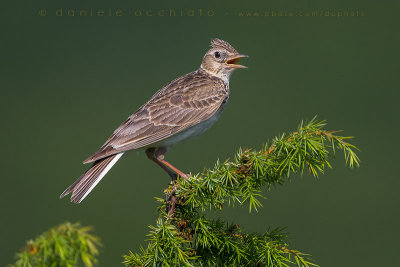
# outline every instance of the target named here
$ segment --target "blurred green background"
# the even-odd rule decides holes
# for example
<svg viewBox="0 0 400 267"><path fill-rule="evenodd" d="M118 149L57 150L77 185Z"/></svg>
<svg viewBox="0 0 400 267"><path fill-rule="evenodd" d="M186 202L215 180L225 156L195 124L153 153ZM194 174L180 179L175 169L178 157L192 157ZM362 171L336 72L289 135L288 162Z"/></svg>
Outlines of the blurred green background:
<svg viewBox="0 0 400 267"><path fill-rule="evenodd" d="M344 166L344 157L339 153L333 163L334 168L316 180L307 175L296 178L284 186L272 189L259 212L248 214L248 207L225 210L221 216L238 224L248 231L265 231L268 227L287 226L293 248L310 253L320 266L399 266L398 245L400 216L398 190L400 183L397 172L399 126L398 87L399 61L399 5L393 1L220 1L137 1L133 2L47 1L8 1L1 4L1 80L1 175L0 266L12 263L14 255L26 241L52 226L67 220L93 226L104 243L99 266L121 266L121 255L144 245L149 224L154 224L157 214L155 196L160 197L169 177L142 153L123 158L81 205L71 204L68 199L59 200L58 195L87 169L80 162L100 147L114 129L168 81L198 68L211 38L218 37L228 41L240 52L251 56L243 62L249 69L236 71L232 77L230 102L219 122L210 130L194 141L176 146L166 157L184 171L199 172L204 166L211 167L216 160L230 158L239 147L259 148L263 142L285 131L294 130L302 119L310 119L315 115L328 121L328 130L345 129L343 135L355 136L354 144L360 148L361 168L352 170ZM360 16L279 16L264 16L266 11L307 12L358 11ZM66 10L106 9L105 17L68 17ZM163 10L175 9L178 16L133 16L135 10ZM195 17L179 16L180 9L196 11ZM123 16L108 16L108 8L123 10ZM251 11L254 16L239 16L239 12ZM61 18L54 15L61 7L64 13ZM211 9L213 16L204 14Z"/></svg>

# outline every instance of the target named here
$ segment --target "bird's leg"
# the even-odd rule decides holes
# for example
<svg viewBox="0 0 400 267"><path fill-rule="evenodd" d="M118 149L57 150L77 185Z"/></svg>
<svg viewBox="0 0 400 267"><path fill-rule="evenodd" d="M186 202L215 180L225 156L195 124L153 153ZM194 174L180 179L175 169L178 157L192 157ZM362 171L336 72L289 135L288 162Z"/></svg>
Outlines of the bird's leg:
<svg viewBox="0 0 400 267"><path fill-rule="evenodd" d="M183 178L187 179L188 175L184 173L175 167L164 159L164 154L166 153L166 149L164 148L150 148L146 150L146 153L149 159L150 159L156 163L166 171L173 181L177 179L177 174Z"/></svg>
<svg viewBox="0 0 400 267"><path fill-rule="evenodd" d="M188 177L188 175L184 173L175 167L170 163L163 159L159 160L159 162L164 165L168 167L168 168L172 170L180 176L185 179L189 178Z"/></svg>
<svg viewBox="0 0 400 267"><path fill-rule="evenodd" d="M168 168L160 161L156 158L152 158L153 161L158 165L165 171L166 171L171 178L172 181L175 181L177 178L177 173L176 173Z"/></svg>
<svg viewBox="0 0 400 267"><path fill-rule="evenodd" d="M150 148L145 151L149 159L150 159L158 165L165 171L166 171L171 178L171 183L177 179L177 175L179 175L170 169L159 160L162 159L163 159L166 151L163 149ZM167 196L166 194L166 199L165 199L167 203L170 202L172 197L174 193L176 188L174 188Z"/></svg>
<svg viewBox="0 0 400 267"><path fill-rule="evenodd" d="M147 157L153 161L158 165L165 171L167 172L170 177L171 177L172 181L176 180L177 176L177 174L168 168L163 164L160 162L159 158L162 157L163 159L163 156L166 151L159 149L153 148L149 148L145 150Z"/></svg>
<svg viewBox="0 0 400 267"><path fill-rule="evenodd" d="M188 175L184 173L175 167L164 159L164 153L165 155L167 149L162 147L160 148L150 148L146 150L146 153L149 159L150 159L159 165L164 170L168 173L171 178L172 179L171 184L177 179L177 175L180 175L182 178L187 179ZM172 190L171 191L166 197L166 202L168 203L166 206L169 215L173 214L175 210L175 206L178 199L175 195L176 187L176 185L174 185Z"/></svg>
<svg viewBox="0 0 400 267"><path fill-rule="evenodd" d="M182 172L171 164L163 159L155 158L151 159L155 162L161 167L170 175L172 180L171 183L177 179L177 174L183 178L186 179L188 178L188 175ZM169 212L170 214L172 209L173 210L174 210L176 199L174 195L176 189L175 185L169 195L166 196L166 201L171 203L171 208Z"/></svg>
<svg viewBox="0 0 400 267"><path fill-rule="evenodd" d="M177 175L176 173L172 171L164 165L158 160L156 158L152 158L152 160L156 163L164 170L168 173L171 178L171 183L177 179ZM166 202L170 202L171 198L173 195L175 191L175 186L174 188L166 197Z"/></svg>

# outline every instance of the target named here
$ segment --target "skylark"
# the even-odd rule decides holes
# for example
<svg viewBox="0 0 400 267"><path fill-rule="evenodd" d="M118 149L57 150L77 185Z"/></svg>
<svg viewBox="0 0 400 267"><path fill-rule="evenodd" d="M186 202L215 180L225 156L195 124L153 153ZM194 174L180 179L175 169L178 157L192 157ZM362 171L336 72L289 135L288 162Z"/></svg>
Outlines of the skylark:
<svg viewBox="0 0 400 267"><path fill-rule="evenodd" d="M204 56L200 68L195 71L182 76L170 82L153 95L154 96L119 126L101 148L82 163L93 163L91 167L60 195L60 199L72 192L71 201L79 204L91 191L114 165L127 151L132 150L144 149L148 157L160 166L174 179L179 175L186 179L187 175L176 168L164 159L165 153L175 144L199 135L208 129L218 120L229 98L229 82L230 76L235 69L247 67L237 64L238 60L248 56L238 53L228 42L218 39L211 39L211 47Z"/></svg>

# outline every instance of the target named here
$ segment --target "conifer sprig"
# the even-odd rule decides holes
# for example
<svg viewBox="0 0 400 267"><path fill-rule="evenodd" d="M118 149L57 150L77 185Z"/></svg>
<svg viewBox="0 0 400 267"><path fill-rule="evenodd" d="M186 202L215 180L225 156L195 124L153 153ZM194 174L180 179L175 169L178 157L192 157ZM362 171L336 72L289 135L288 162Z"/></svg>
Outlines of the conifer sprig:
<svg viewBox="0 0 400 267"><path fill-rule="evenodd" d="M202 212L209 209L220 211L225 204L242 204L248 203L250 212L259 209L262 205L260 199L264 197L260 191L265 187L269 189L275 185L281 185L295 174L303 174L305 170L315 177L327 168L331 168L330 160L337 150L343 150L346 163L349 167L358 166L360 161L355 152L356 147L346 141L351 137L338 136L334 131L324 130L325 122L314 119L307 123L301 123L296 132L281 135L265 145L260 150L240 149L232 160L227 160L221 163L218 161L212 169L206 169L200 174L191 175L188 179L179 178L165 190L167 195L172 195L170 203L166 203L164 199L158 199L160 215L155 226L151 226L147 248L136 254L131 252L124 256L126 266L280 266L317 266L309 257L309 255L290 248L286 236L281 229L269 230L263 234L255 233L245 233L237 224L229 224L219 220L208 220Z"/></svg>
<svg viewBox="0 0 400 267"><path fill-rule="evenodd" d="M16 263L8 266L11 267L37 267L60 266L64 266L68 267L77 266L78 262L82 262L85 267L92 267L97 261L96 257L99 253L98 248L101 244L99 238L91 233L93 228L89 226L84 227L77 223L72 224L68 222L52 228L39 236L33 240L29 240L24 248L20 252L16 254Z"/></svg>

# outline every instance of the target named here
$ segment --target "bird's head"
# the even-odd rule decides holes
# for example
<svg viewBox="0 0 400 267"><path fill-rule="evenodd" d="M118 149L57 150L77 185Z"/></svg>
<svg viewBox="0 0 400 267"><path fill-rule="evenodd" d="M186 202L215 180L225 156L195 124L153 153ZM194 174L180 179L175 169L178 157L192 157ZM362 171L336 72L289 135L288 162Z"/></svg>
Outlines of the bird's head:
<svg viewBox="0 0 400 267"><path fill-rule="evenodd" d="M240 54L227 42L220 39L215 38L211 40L211 49L207 51L202 61L201 68L207 72L212 75L220 78L224 80L228 81L231 74L235 69L244 68L248 68L244 66L236 63L242 58L249 56Z"/></svg>

